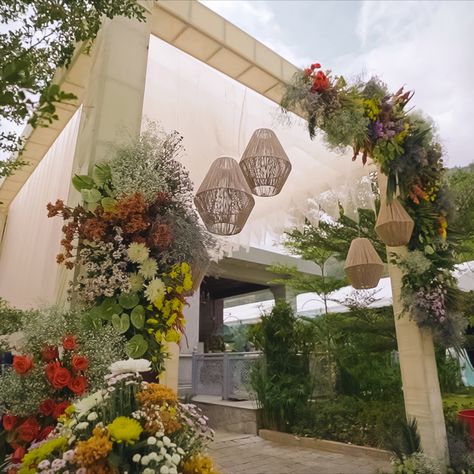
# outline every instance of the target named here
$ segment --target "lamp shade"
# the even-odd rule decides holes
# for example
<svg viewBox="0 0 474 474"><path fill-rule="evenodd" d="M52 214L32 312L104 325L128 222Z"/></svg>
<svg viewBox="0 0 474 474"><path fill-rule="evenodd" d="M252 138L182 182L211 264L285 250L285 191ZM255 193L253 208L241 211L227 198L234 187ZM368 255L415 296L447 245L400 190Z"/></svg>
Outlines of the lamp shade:
<svg viewBox="0 0 474 474"><path fill-rule="evenodd" d="M255 202L249 187L236 160L229 157L221 157L214 161L199 188L194 199L196 207L207 229L212 233L219 235L233 235L239 233L243 228L254 206Z"/></svg>
<svg viewBox="0 0 474 474"><path fill-rule="evenodd" d="M253 134L243 154L239 164L250 188L254 194L261 197L268 197L276 195L280 192L287 179L292 167L287 155L286 154L275 133L271 129L262 128L256 130Z"/></svg>
<svg viewBox="0 0 474 474"><path fill-rule="evenodd" d="M375 227L375 231L382 241L388 246L394 247L407 245L410 240L414 226L414 221L403 207L398 199L394 199L392 203L382 203L377 219Z"/></svg>
<svg viewBox="0 0 474 474"><path fill-rule="evenodd" d="M352 286L356 289L368 289L375 288L378 284L383 272L383 263L372 244L367 238L355 238L351 243L345 263L345 272Z"/></svg>

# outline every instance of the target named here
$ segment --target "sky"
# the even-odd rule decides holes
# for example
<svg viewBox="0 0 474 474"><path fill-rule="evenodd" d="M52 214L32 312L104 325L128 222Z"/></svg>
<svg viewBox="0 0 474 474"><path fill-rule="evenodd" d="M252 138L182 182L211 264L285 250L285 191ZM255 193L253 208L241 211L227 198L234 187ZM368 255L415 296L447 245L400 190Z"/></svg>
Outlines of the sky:
<svg viewBox="0 0 474 474"><path fill-rule="evenodd" d="M445 149L447 167L464 166L474 161L474 50L474 1L354 1L220 0L201 0L204 4L259 40L297 66L303 67L313 62L320 62L324 69L331 69L334 74L342 74L347 78L379 76L394 91L403 86L416 92L411 104L435 120L440 141Z"/></svg>

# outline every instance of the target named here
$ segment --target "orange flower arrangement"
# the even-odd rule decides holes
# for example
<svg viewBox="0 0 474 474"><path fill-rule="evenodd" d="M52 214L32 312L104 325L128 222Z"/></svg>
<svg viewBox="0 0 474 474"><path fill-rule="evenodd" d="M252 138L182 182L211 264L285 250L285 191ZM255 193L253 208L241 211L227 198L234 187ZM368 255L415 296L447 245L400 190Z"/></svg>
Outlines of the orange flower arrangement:
<svg viewBox="0 0 474 474"><path fill-rule="evenodd" d="M102 463L97 464L97 462L105 460L112 449L113 444L109 437L106 429L98 427L93 429L93 435L87 440L78 442L75 451L76 460L78 464L86 466L92 470L95 464L95 469L105 469ZM101 472L105 473L114 471L93 471L96 472Z"/></svg>

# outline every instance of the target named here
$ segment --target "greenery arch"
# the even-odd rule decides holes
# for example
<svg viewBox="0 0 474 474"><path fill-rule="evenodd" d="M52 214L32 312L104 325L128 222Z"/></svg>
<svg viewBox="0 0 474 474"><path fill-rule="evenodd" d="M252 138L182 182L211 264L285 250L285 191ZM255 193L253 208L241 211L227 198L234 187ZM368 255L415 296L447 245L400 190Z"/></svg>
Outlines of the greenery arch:
<svg viewBox="0 0 474 474"><path fill-rule="evenodd" d="M407 270L403 279L402 296L405 308L421 327L431 327L437 339L448 346L460 347L466 325L465 319L460 310L461 296L452 273L456 260L456 233L451 225L454 207L446 183L442 148L436 138L432 122L420 113L406 107L414 93L401 88L395 93L390 93L384 83L375 76L366 82L360 81L350 84L341 76L333 76L330 70L322 71L320 63L314 63L309 67L296 73L286 88L281 104L284 111L299 111L307 119L309 135L312 139L320 130L329 147L340 150L350 146L354 150L353 161L361 156L363 164L370 157L387 177L387 200L399 199L416 224L409 245L409 258L397 260L397 264Z"/></svg>

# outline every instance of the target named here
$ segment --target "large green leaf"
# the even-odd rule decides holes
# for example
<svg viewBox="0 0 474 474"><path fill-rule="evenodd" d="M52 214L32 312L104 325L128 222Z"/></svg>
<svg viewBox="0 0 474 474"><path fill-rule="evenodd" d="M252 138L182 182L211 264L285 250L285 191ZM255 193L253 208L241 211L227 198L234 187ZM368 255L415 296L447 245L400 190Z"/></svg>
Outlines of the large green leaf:
<svg viewBox="0 0 474 474"><path fill-rule="evenodd" d="M139 305L134 307L131 313L131 322L135 328L140 329L142 329L144 325L145 317L145 310L143 306Z"/></svg>
<svg viewBox="0 0 474 474"><path fill-rule="evenodd" d="M117 202L117 200L113 198L109 197L105 197L101 199L101 204L104 210L109 212L113 212L115 210Z"/></svg>
<svg viewBox="0 0 474 474"><path fill-rule="evenodd" d="M72 179L72 183L75 188L80 192L84 189L90 189L94 187L94 181L90 176L86 175L75 175Z"/></svg>
<svg viewBox="0 0 474 474"><path fill-rule="evenodd" d="M129 330L130 326L130 318L128 314L124 313L123 312L120 316L117 314L113 314L111 319L112 325L117 331L119 334L123 334Z"/></svg>
<svg viewBox="0 0 474 474"><path fill-rule="evenodd" d="M101 200L102 196L102 194L97 189L93 188L89 189L82 189L81 192L82 197L85 203L97 203Z"/></svg>
<svg viewBox="0 0 474 474"><path fill-rule="evenodd" d="M125 346L125 351L128 356L132 358L140 358L145 354L148 349L148 343L141 334L137 334L128 341Z"/></svg>
<svg viewBox="0 0 474 474"><path fill-rule="evenodd" d="M106 298L99 307L100 311L100 317L105 320L110 321L113 314L120 314L122 311L122 307L120 306L115 298Z"/></svg>
<svg viewBox="0 0 474 474"><path fill-rule="evenodd" d="M119 304L125 309L131 309L135 307L139 302L139 296L135 293L124 293L120 295L119 300Z"/></svg>
<svg viewBox="0 0 474 474"><path fill-rule="evenodd" d="M97 330L101 328L103 323L101 319L96 314L91 311L84 315L83 320L82 320L85 327L86 328L90 330Z"/></svg>
<svg viewBox="0 0 474 474"><path fill-rule="evenodd" d="M93 180L97 186L102 186L108 181L111 179L111 170L108 164L99 164L94 166L93 173L92 171Z"/></svg>

